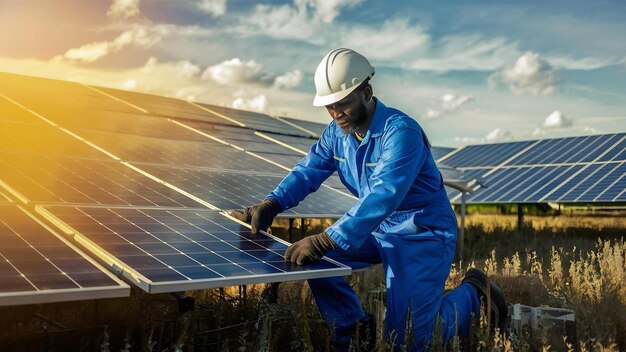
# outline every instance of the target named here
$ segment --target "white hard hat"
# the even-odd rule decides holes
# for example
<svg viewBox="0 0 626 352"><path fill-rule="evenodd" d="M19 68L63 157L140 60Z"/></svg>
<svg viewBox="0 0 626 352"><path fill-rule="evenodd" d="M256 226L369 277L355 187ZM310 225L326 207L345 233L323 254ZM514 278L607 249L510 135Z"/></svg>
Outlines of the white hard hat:
<svg viewBox="0 0 626 352"><path fill-rule="evenodd" d="M375 72L374 68L364 56L350 49L342 48L331 50L322 60L316 70L314 78L316 93L313 103L314 106L324 106L335 103L346 97L367 79L372 77Z"/></svg>

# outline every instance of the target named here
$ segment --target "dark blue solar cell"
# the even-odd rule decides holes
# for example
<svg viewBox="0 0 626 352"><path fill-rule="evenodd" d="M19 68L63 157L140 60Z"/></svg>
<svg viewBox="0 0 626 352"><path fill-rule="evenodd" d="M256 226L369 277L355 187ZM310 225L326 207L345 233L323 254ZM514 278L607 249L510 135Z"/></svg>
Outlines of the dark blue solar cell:
<svg viewBox="0 0 626 352"><path fill-rule="evenodd" d="M444 163L452 167L467 167L490 166L497 166L523 149L534 141L528 141L524 142L502 143L484 145L468 146L457 152L455 154L441 160Z"/></svg>
<svg viewBox="0 0 626 352"><path fill-rule="evenodd" d="M205 267L198 265L196 266L189 266L175 267L174 269L187 277L192 280L197 279L199 280L204 279L220 278L220 275L210 268Z"/></svg>
<svg viewBox="0 0 626 352"><path fill-rule="evenodd" d="M582 202L590 202L595 200L599 195L610 187L626 170L623 163L621 164L616 163L607 164L602 173L602 177L592 186L584 191L578 200ZM619 172L620 167L624 167L621 175Z"/></svg>
<svg viewBox="0 0 626 352"><path fill-rule="evenodd" d="M540 202L544 196L550 192L556 187L557 187L569 177L583 166L577 165L573 165L575 166L562 167L556 170L550 177L548 181L543 183L533 192L524 199L527 202Z"/></svg>
<svg viewBox="0 0 626 352"><path fill-rule="evenodd" d="M247 253L260 260L268 262L284 260L284 256L276 253L265 250L254 250L252 251L248 251Z"/></svg>
<svg viewBox="0 0 626 352"><path fill-rule="evenodd" d="M434 159L436 160L450 153L455 150L455 148L441 147L433 147L435 146L431 147L431 153Z"/></svg>
<svg viewBox="0 0 626 352"><path fill-rule="evenodd" d="M614 182L602 193L594 201L611 202L618 201L622 202L626 200L626 194L624 191L626 188L626 163L624 163L613 173L617 173L618 176Z"/></svg>
<svg viewBox="0 0 626 352"><path fill-rule="evenodd" d="M238 265L228 263L230 264L220 264L211 266L211 270L213 270L219 274L225 277L249 276L255 275L251 271L244 268Z"/></svg>
<svg viewBox="0 0 626 352"><path fill-rule="evenodd" d="M211 266L218 264L224 264L229 262L227 259L220 255L210 252L206 251L202 253L197 252L195 253L190 253L189 256L198 262L204 265Z"/></svg>
<svg viewBox="0 0 626 352"><path fill-rule="evenodd" d="M116 255L128 256L129 255L142 255L145 253L139 248L129 243L110 243L108 244L102 244L101 247L105 250L111 253L116 253Z"/></svg>
<svg viewBox="0 0 626 352"><path fill-rule="evenodd" d="M200 253L207 252L209 249L201 244L200 243L186 242L165 242L171 245L174 249L187 254L196 253Z"/></svg>
<svg viewBox="0 0 626 352"><path fill-rule="evenodd" d="M177 253L176 248L171 247L176 247L176 243L170 243L170 245L160 242L156 242L154 243L140 243L136 245L143 251L156 255L161 254L173 254Z"/></svg>
<svg viewBox="0 0 626 352"><path fill-rule="evenodd" d="M162 267L146 268L142 269L140 273L148 279L154 282L161 282L176 281L185 280L184 276L172 269L167 267L161 266Z"/></svg>
<svg viewBox="0 0 626 352"><path fill-rule="evenodd" d="M179 254L165 255L160 254L155 256L156 258L167 265L175 267L182 266L192 266L199 264L187 255L183 254Z"/></svg>
<svg viewBox="0 0 626 352"><path fill-rule="evenodd" d="M601 156L597 161L612 161L610 160L621 161L625 159L623 153L626 149L626 133L618 133L619 138L619 142L614 143L612 146L605 148L606 153ZM621 158L622 159L618 159L618 157ZM622 154L622 156L618 155Z"/></svg>
<svg viewBox="0 0 626 352"><path fill-rule="evenodd" d="M530 167L528 171L519 178L518 181L511 182L511 184L501 192L496 201L501 202L511 202L522 192L533 186L533 185L545 175L546 167Z"/></svg>
<svg viewBox="0 0 626 352"><path fill-rule="evenodd" d="M533 182L526 184L525 182L524 187L516 187L516 190L510 194L509 202L524 202L528 196L534 193L546 182L551 179L552 175L557 175L569 167L561 167L547 166L549 167L544 167L536 172L536 177L533 177Z"/></svg>
<svg viewBox="0 0 626 352"><path fill-rule="evenodd" d="M559 200L561 202L571 202L575 201L581 195L597 182L604 173L603 169L609 165L605 164L601 165L597 164L591 164L584 170L579 174L578 181L572 180L571 189L561 196ZM564 187L568 187L567 183Z"/></svg>
<svg viewBox="0 0 626 352"><path fill-rule="evenodd" d="M262 274L278 274L284 272L279 269L269 264L263 263L242 263L241 266L255 274L259 275Z"/></svg>
<svg viewBox="0 0 626 352"><path fill-rule="evenodd" d="M226 252L221 252L217 253L221 256L222 256L228 260L228 261L238 263L253 262L257 262L258 260L251 255L246 252L238 251L228 251Z"/></svg>
<svg viewBox="0 0 626 352"><path fill-rule="evenodd" d="M573 188L585 179L598 165L586 165L580 169L578 173L574 174L571 178L562 184L552 192L548 198L545 198L549 200L557 201Z"/></svg>

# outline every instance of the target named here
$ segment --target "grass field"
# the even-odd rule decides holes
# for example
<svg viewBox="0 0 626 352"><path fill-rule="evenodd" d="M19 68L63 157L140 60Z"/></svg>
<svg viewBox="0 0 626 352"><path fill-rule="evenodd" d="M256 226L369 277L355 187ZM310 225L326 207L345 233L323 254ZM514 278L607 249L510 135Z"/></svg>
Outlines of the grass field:
<svg viewBox="0 0 626 352"><path fill-rule="evenodd" d="M168 294L148 295L134 288L130 298L0 308L0 351L69 351L319 351L330 351L329 333L315 306L305 282L282 283L275 291L264 284L189 292L196 302L196 310L180 313L177 299ZM523 232L517 231L517 218L512 215L476 214L467 217L463 261L455 263L447 284L449 288L457 286L468 267L475 266L487 271L502 288L509 302L533 306L546 305L574 310L576 315L577 341L566 341L537 332L513 338L490 335L484 321L476 318L473 336L456 340L447 346L433 345L432 351L562 351L626 351L626 249L623 238L626 222L621 214L597 215L526 216ZM376 332L377 351L387 351L391 347L382 341L384 294L383 276L379 265L370 270L352 275L350 279L366 310L375 316L379 327ZM304 230L297 221L296 238L303 233L314 233L323 229L327 221L306 221ZM273 234L286 237L285 222L278 222Z"/></svg>

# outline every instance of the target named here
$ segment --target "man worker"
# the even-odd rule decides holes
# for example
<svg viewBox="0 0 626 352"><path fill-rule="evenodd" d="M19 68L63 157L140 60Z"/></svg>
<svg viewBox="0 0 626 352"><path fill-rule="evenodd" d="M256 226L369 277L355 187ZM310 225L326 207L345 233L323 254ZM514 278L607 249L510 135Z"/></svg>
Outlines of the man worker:
<svg viewBox="0 0 626 352"><path fill-rule="evenodd" d="M485 304L488 288L491 296L492 324L503 330L507 314L507 306L501 291L479 270L470 269L460 286L444 295L444 285L450 271L455 251L457 228L456 217L447 198L442 177L431 154L429 142L418 122L400 111L386 106L374 96L370 80L374 75L374 68L364 56L350 49L341 48L329 51L317 68L314 78L316 92L313 105L326 108L332 119L320 138L306 155L262 202L234 215L252 224L252 233L268 228L277 214L299 204L310 192L315 192L330 175L337 171L342 182L359 201L340 218L323 232L293 243L285 252L285 259L301 265L320 260L323 255L357 269L382 262L386 280L386 338L397 347L408 342L408 350L427 351L439 316L441 339L445 343L457 332L461 335L468 334L472 314L478 315L481 303ZM332 330L335 351L348 351L353 333L366 315L357 296L344 277L309 279L309 285L321 313Z"/></svg>

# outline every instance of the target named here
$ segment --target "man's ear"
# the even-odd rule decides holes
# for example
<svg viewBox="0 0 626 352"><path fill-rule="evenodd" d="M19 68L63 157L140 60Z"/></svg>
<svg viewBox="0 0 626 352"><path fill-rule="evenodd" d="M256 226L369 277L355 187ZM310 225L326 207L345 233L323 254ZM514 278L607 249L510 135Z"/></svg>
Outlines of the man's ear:
<svg viewBox="0 0 626 352"><path fill-rule="evenodd" d="M370 102L373 96L373 89L371 85L372 84L367 84L363 89L364 97L366 102Z"/></svg>

